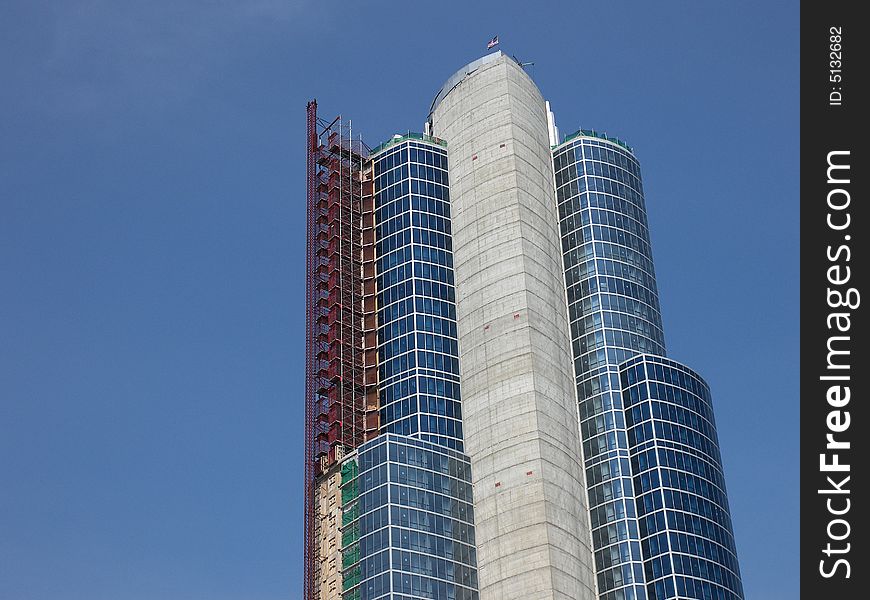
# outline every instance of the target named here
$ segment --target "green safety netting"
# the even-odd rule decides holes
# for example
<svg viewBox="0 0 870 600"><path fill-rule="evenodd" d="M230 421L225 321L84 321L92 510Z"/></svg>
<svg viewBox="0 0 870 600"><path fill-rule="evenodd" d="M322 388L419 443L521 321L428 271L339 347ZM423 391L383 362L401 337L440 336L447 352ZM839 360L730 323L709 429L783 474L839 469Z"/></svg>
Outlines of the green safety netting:
<svg viewBox="0 0 870 600"><path fill-rule="evenodd" d="M358 484L356 480L359 473L358 465L355 460L350 460L342 465L341 471L342 499L342 505L344 505L353 499L358 495Z"/></svg>
<svg viewBox="0 0 870 600"><path fill-rule="evenodd" d="M342 526L346 526L357 518L359 513L358 504L355 503L348 507L345 508L342 513Z"/></svg>
<svg viewBox="0 0 870 600"><path fill-rule="evenodd" d="M345 549L342 553L342 568L345 569L351 566L359 561L359 546L356 542L350 547Z"/></svg>
<svg viewBox="0 0 870 600"><path fill-rule="evenodd" d="M355 478L358 474L358 466L356 460L350 460L343 464L341 468L341 477L342 485L350 481Z"/></svg>
<svg viewBox="0 0 870 600"><path fill-rule="evenodd" d="M343 600L360 600L361 596L359 587L349 592L345 592L343 596Z"/></svg>
<svg viewBox="0 0 870 600"><path fill-rule="evenodd" d="M343 578L343 591L345 591L359 583L361 579L361 571L359 567L355 567L346 573Z"/></svg>
<svg viewBox="0 0 870 600"><path fill-rule="evenodd" d="M359 539L359 524L355 524L342 532L342 547L346 547L351 545Z"/></svg>
<svg viewBox="0 0 870 600"><path fill-rule="evenodd" d="M342 504L344 505L356 498L358 494L358 487L355 481L343 487L341 492L342 496Z"/></svg>

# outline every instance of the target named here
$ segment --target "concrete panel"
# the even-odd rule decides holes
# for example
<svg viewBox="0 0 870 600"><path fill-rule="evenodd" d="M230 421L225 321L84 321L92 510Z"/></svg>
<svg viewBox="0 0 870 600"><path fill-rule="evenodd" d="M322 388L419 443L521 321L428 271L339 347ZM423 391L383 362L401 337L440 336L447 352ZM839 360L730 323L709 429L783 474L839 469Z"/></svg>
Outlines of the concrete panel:
<svg viewBox="0 0 870 600"><path fill-rule="evenodd" d="M448 141L448 152L465 440L473 471L480 593L482 600L541 599L592 600L596 595L567 319L567 312L545 104L535 84L511 58L501 56L478 67L441 99L432 116L433 134Z"/></svg>

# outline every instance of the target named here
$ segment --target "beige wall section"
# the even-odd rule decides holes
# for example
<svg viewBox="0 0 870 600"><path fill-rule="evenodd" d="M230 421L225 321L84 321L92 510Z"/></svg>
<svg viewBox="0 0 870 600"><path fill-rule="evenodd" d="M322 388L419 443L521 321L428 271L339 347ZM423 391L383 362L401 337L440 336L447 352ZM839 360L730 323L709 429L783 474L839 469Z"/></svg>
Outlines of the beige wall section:
<svg viewBox="0 0 870 600"><path fill-rule="evenodd" d="M335 463L329 467L328 471L322 474L315 483L314 498L315 515L314 522L314 532L316 543L314 582L315 597L319 600L340 600L342 589L341 554L341 533L340 529L342 521L341 504L341 482L340 463Z"/></svg>
<svg viewBox="0 0 870 600"><path fill-rule="evenodd" d="M566 302L545 103L535 84L515 62L503 55L469 75L440 102L432 116L433 134L447 140L448 150L465 441L474 476L475 519L481 600L594 599L595 587L568 327Z"/></svg>

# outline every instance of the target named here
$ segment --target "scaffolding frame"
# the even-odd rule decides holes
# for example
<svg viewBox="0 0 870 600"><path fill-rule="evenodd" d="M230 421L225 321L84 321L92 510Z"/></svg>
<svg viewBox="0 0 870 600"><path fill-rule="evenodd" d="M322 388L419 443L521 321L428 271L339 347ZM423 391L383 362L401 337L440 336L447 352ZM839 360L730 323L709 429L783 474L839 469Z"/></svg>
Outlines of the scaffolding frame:
<svg viewBox="0 0 870 600"><path fill-rule="evenodd" d="M304 596L305 600L319 600L315 578L319 565L314 529L314 486L318 475L343 458L343 454L378 434L377 352L374 185L368 147L360 140L353 140L351 122L345 124L340 116L328 122L318 117L316 100L307 104L307 190L305 447Z"/></svg>

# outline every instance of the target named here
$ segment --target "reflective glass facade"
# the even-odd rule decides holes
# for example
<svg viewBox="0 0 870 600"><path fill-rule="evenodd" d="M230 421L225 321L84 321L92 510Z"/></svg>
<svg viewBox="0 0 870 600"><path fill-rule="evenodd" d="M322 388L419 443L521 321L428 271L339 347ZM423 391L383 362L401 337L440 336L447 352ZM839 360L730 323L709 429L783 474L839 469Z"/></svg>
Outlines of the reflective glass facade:
<svg viewBox="0 0 870 600"><path fill-rule="evenodd" d="M464 455L439 445L398 435L386 434L364 443L343 465L342 494L343 600L443 600L478 600L477 577L470 462Z"/></svg>
<svg viewBox="0 0 870 600"><path fill-rule="evenodd" d="M385 143L372 159L375 200L375 230L378 316L377 330L381 435L365 443L342 466L342 600L411 600L426 599L477 600L478 596L470 463L463 450L453 267L446 150L440 143L415 137Z"/></svg>
<svg viewBox="0 0 870 600"><path fill-rule="evenodd" d="M618 375L619 364L640 352L663 354L665 349L639 166L632 153L617 144L591 137L579 137L554 151L554 164L571 333L593 539L599 593L602 600L642 599L647 598L626 428Z"/></svg>
<svg viewBox="0 0 870 600"><path fill-rule="evenodd" d="M308 382L326 380L359 392L360 404L348 403L348 412L306 410L306 444L328 445L329 452L309 452L306 467L316 485L307 500L306 533L317 545L306 543L306 597L327 600L478 600L479 595L520 598L542 595L527 591L556 572L572 576L570 598L593 594L591 559L599 600L744 599L709 388L695 372L667 358L639 164L629 146L583 129L552 149L555 189L589 518L587 530L579 472L568 359L552 217L539 210L550 195L547 142L539 143L534 165L525 160L515 187L524 196L515 230L501 216L503 191L493 192L507 165L524 161L521 151L491 134L493 120L473 121L482 128L466 133L467 103L444 98L462 81L466 87L501 59L493 54L460 70L437 96L432 108L452 124L442 134L431 114L428 129L453 141L455 181L475 180L481 195L468 186L455 187L454 204L461 240L492 236L490 265L510 262L499 246L504 236L521 241L530 258L517 269L517 293L532 297L527 305L558 319L534 325L549 346L530 346L543 360L527 360L534 389L512 384L497 388L488 375L513 366L501 356L507 337L493 338L488 317L481 322L481 349L492 343L496 353L470 351L464 361L468 415L485 415L492 422L468 422L473 447L508 449L504 461L474 455L478 479L478 537L484 558L479 589L470 460L464 451L447 143L428 134L397 135L372 151L351 152L339 133L318 134L316 112L309 111L309 227L330 219L352 231L321 224L308 256L317 258L311 281L343 283L332 297L311 286L308 303L327 308L309 319L308 337L325 335L341 351L336 369L308 367ZM503 389L550 398L556 381L560 413L540 411L567 432L559 458L545 464L571 485L553 485L561 512L540 510L545 527L572 525L576 547L547 540L563 559L583 556L579 562L517 558L517 535L541 557L536 541L549 536L531 532L530 515L510 485L542 474L524 464L532 459L510 441L521 437L502 412L513 405ZM462 254L468 246L459 245L461 297L477 299L482 314L505 294L505 271L495 271L492 297L474 288L484 269ZM527 133L537 115L507 108L522 126L504 127ZM487 375L480 395L497 404L477 411L475 383ZM331 435L346 425L360 433L350 441ZM534 436L547 429L540 420L528 420ZM485 100L502 113L503 97ZM334 326L333 305L347 318ZM463 303L463 333L472 311ZM499 539L498 560L486 546ZM513 311L513 323L534 311ZM330 399L325 392L312 393L309 400ZM481 98L498 86L480 85ZM356 157L353 170L344 169L349 155ZM488 256L478 243L471 254ZM347 376L346 364L360 377ZM312 568L312 557L324 559Z"/></svg>
<svg viewBox="0 0 870 600"><path fill-rule="evenodd" d="M688 570L709 574L715 561L721 579L676 579L676 564L685 559L674 551L688 544L699 553L695 540L678 538L667 550L658 536L680 535L662 510L650 517L649 505L655 489L664 494L660 479L652 485L649 474L637 472L640 448L672 448L667 436L688 433L648 421L638 429L632 399L627 396L619 373L628 360L641 354L663 356L666 352L639 165L631 150L622 144L593 135L578 135L554 149L554 166L570 324L597 578L600 600L679 598L742 598L727 504L717 504L728 535L719 535L729 553L708 554L716 559L685 558ZM707 466L716 471L721 486L702 488L713 495L700 505L696 496L685 499L685 513L674 513L682 527L695 527L713 502L725 500L708 390L704 397L709 414L703 434L691 435L687 448L698 442L697 452L715 449Z"/></svg>
<svg viewBox="0 0 870 600"><path fill-rule="evenodd" d="M455 299L446 149L440 145L411 139L389 146L374 157L378 310L378 339L381 431L409 435L459 450L463 450Z"/></svg>
<svg viewBox="0 0 870 600"><path fill-rule="evenodd" d="M625 362L620 369L627 428L648 594L649 598L690 598L720 600L740 600L743 596L709 387L694 371L674 361L657 356L642 355Z"/></svg>

